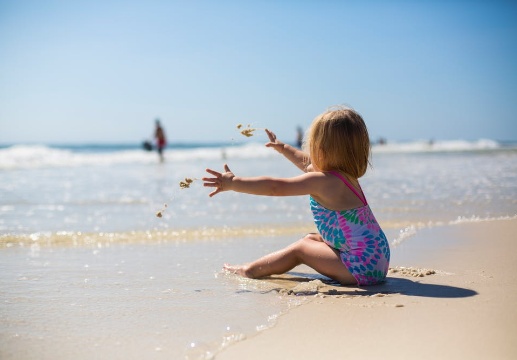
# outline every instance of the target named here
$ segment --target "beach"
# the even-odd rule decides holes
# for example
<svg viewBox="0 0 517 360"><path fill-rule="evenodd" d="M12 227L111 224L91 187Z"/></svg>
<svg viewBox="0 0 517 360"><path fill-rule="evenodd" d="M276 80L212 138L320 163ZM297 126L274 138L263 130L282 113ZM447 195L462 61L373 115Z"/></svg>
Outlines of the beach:
<svg viewBox="0 0 517 360"><path fill-rule="evenodd" d="M393 262L409 268L390 273L386 284L363 288L322 286L310 302L294 309L280 319L274 328L228 347L216 357L221 360L245 359L380 359L515 359L517 355L517 309L517 274L513 269L515 265L517 219L452 225L422 233L405 246L404 252L414 254L413 261L395 258ZM434 240L440 243L431 248L428 244ZM425 275L428 270L433 270L434 274Z"/></svg>
<svg viewBox="0 0 517 360"><path fill-rule="evenodd" d="M315 229L307 197L264 197L226 192L209 199L207 189L196 179L185 189L178 185L187 178L200 179L207 167L219 169L226 162L237 175L290 177L300 174L278 154L260 143L212 145L191 144L166 150L163 164L156 155L134 146L89 146L14 145L0 148L0 359L216 359L355 358L514 358L516 283L512 270L517 213L517 146L481 140L436 142L431 149L425 141L373 147L372 166L360 181L366 196L389 241L392 256L387 283L371 287L343 287L303 266L279 277L257 280L245 279L222 271L223 263L242 264L287 246Z"/></svg>
<svg viewBox="0 0 517 360"><path fill-rule="evenodd" d="M517 359L517 192L517 1L8 1L0 2L0 360L380 360Z"/></svg>

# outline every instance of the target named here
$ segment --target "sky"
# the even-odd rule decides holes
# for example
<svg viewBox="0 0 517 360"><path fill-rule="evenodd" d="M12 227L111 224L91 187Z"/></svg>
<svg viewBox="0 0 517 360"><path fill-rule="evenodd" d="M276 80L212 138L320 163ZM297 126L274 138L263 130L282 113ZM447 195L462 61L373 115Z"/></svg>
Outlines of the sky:
<svg viewBox="0 0 517 360"><path fill-rule="evenodd" d="M198 1L96 1L0 0L0 143L138 143L152 137L155 118L161 119L170 142L226 142L240 137L235 127L240 123L273 130L284 141L294 141L297 126L307 128L316 116L331 106L341 104L350 105L364 117L372 139L383 137L390 141L476 139L517 140L517 1L484 1L330 1L326 0Z"/></svg>

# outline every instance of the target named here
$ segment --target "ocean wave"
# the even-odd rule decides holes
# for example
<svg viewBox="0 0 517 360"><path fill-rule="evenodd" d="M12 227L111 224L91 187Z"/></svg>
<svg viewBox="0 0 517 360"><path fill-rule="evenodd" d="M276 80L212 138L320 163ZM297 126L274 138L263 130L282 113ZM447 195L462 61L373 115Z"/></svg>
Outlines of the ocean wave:
<svg viewBox="0 0 517 360"><path fill-rule="evenodd" d="M155 164L157 160L157 153L145 151L136 146L132 149L128 147L121 147L118 151L116 146L112 145L53 146L41 145L13 145L8 147L0 148L0 169L24 169L48 167L70 167L90 165L99 166L107 166L121 164ZM265 158L275 156L275 152L260 143L247 143L238 145L190 146L183 145L176 147L169 147L166 151L166 161L179 161L226 159L244 159ZM485 139L474 141L455 140L451 141L438 141L431 143L427 141L419 141L399 143L394 142L381 145L376 144L372 148L372 153L410 153L433 152L469 151L495 150L503 148L497 141Z"/></svg>
<svg viewBox="0 0 517 360"><path fill-rule="evenodd" d="M372 151L375 153L398 153L405 152L410 153L433 152L445 152L468 151L493 150L501 148L501 144L496 141L488 139L480 139L476 141L457 140L437 141L424 140L409 142L397 142L382 144L377 144L372 147Z"/></svg>
<svg viewBox="0 0 517 360"><path fill-rule="evenodd" d="M74 167L91 165L96 166L108 166L120 164L156 164L158 158L156 153L142 150L100 151L98 147L89 152L83 148L79 153L73 150L42 145L14 145L0 150L0 169L25 169L51 167ZM274 155L272 151L261 144L248 144L239 146L221 147L198 147L186 149L177 149L173 148L166 151L166 161L187 161L203 159L209 160L213 159L230 158L261 158Z"/></svg>

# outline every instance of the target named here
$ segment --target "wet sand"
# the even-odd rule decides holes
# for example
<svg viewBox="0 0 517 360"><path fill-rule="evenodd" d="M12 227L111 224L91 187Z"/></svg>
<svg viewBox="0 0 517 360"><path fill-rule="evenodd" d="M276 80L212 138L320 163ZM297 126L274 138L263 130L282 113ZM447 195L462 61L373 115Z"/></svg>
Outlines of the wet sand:
<svg viewBox="0 0 517 360"><path fill-rule="evenodd" d="M310 297L310 302L291 310L279 319L276 326L230 346L216 356L217 360L248 359L379 359L517 359L517 273L514 269L517 251L517 219L466 223L422 230L412 239L392 250L392 269L385 284L371 287L343 287L312 279L302 279L296 272L269 280L277 285L281 292ZM303 274L311 271L304 267L295 269Z"/></svg>

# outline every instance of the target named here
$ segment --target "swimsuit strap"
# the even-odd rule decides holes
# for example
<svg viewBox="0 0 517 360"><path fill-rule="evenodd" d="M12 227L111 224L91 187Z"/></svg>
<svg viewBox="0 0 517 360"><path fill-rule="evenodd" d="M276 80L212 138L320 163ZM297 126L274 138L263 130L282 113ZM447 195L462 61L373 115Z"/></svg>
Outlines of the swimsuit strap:
<svg viewBox="0 0 517 360"><path fill-rule="evenodd" d="M329 171L329 172L337 177L342 180L342 181L363 203L366 207L367 203L365 196L364 198L364 193L362 194L360 194L353 186L348 180L339 173L335 171ZM362 193L362 189L359 184L359 187Z"/></svg>

